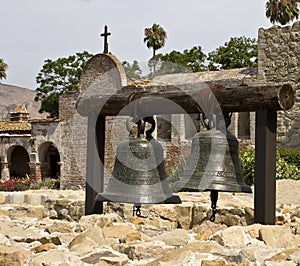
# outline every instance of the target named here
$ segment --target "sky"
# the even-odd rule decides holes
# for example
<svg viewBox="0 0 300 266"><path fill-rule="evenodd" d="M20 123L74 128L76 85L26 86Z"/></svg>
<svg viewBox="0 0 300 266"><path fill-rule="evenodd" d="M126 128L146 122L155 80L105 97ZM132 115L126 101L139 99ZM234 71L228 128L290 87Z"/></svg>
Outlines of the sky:
<svg viewBox="0 0 300 266"><path fill-rule="evenodd" d="M109 51L121 61L131 62L135 59L143 65L152 55L152 51L148 49L143 41L145 28L157 23L164 28L168 36L165 47L159 50L158 53L167 53L174 50L181 51L197 46L201 46L205 53L211 52L228 41L232 37L246 36L252 38L257 38L258 28L268 28L272 25L265 16L265 0L161 0L38 0L0 0L0 57L8 64L7 77L2 83L33 89L38 88L35 79L47 58L53 60L80 52L87 51L93 54L101 53L103 49L103 40L100 36L104 29L104 25L108 25L108 29L112 34L109 38Z"/></svg>

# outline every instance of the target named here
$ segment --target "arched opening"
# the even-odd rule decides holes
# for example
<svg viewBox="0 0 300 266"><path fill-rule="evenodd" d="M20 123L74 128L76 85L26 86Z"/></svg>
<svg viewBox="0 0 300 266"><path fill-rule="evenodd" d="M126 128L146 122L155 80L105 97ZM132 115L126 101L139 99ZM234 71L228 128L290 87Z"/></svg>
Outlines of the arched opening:
<svg viewBox="0 0 300 266"><path fill-rule="evenodd" d="M29 158L29 157L28 153L25 148L19 145L10 148L8 155L9 169L9 173L11 178L16 177L23 178L21 177L26 177L26 175L30 175Z"/></svg>
<svg viewBox="0 0 300 266"><path fill-rule="evenodd" d="M60 177L60 156L58 150L55 145L51 142L46 142L39 146L39 160L41 164L41 175L43 180L45 180L45 178L55 178L55 179Z"/></svg>

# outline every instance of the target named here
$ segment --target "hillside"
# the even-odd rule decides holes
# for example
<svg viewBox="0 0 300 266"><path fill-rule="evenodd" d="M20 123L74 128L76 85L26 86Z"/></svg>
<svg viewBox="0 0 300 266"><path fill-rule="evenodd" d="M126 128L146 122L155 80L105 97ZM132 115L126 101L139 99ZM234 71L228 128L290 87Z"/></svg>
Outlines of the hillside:
<svg viewBox="0 0 300 266"><path fill-rule="evenodd" d="M30 114L30 118L32 119L41 118L45 118L46 116L45 114L41 115L38 111L40 107L40 103L34 101L35 93L35 91L20 87L11 85L4 84L0 83L0 120L8 120L9 118L9 112L13 109L19 104L25 104L25 105L27 109Z"/></svg>

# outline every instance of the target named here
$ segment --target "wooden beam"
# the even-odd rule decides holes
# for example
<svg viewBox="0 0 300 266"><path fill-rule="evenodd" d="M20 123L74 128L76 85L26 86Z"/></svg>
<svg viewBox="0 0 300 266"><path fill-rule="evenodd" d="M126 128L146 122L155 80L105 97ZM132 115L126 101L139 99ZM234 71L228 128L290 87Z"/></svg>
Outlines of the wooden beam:
<svg viewBox="0 0 300 266"><path fill-rule="evenodd" d="M171 85L160 86L130 87L125 87L120 91L113 95L92 96L85 98L83 94L77 103L77 110L81 115L86 116L91 112L98 112L102 115L108 115L113 116L117 115L122 111L124 115L130 115L132 109L128 106L129 100L133 93L139 94L140 102L139 107L141 112L147 115L185 113L198 113L201 106L207 104L204 97L203 99L202 94L207 93L208 90L214 93L216 105L215 108L221 108L223 112L245 112L266 109L277 111L290 109L293 105L295 100L295 94L292 86L288 84L282 85L258 86L242 86L230 88L218 85L212 85L207 88L194 91L183 91ZM163 98L172 102L181 108L174 108L170 106L163 105L159 98Z"/></svg>

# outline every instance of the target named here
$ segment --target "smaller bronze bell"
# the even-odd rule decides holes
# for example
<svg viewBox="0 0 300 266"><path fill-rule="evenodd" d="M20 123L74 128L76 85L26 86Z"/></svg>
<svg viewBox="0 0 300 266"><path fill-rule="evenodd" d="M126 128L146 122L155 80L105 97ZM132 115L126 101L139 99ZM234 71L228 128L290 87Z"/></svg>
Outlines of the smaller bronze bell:
<svg viewBox="0 0 300 266"><path fill-rule="evenodd" d="M214 190L226 192L247 192L251 193L251 188L243 181L238 152L238 141L229 131L225 136L221 131L214 129L197 133L192 140L192 146L191 153L187 161L187 165L182 177L179 181L175 182L174 185L176 191L197 191Z"/></svg>
<svg viewBox="0 0 300 266"><path fill-rule="evenodd" d="M187 161L186 168L180 180L175 182L173 186L176 191L210 191L212 212L211 221L215 221L216 208L219 191L228 192L241 192L252 193L251 188L243 181L239 158L238 141L235 136L230 133L227 129L225 134L210 125L216 125L216 122L212 121L205 123L201 120L208 130L200 132L195 135L192 140L192 146L191 153ZM230 118L229 114L224 114L226 129L230 123Z"/></svg>
<svg viewBox="0 0 300 266"><path fill-rule="evenodd" d="M148 118L139 122L138 136L129 136L129 138L120 143L117 148L114 168L113 172L103 193L99 193L97 197L97 201L109 201L127 203L132 203L136 206L143 204L168 203L182 203L178 195L173 195L166 177L163 156L163 148L151 135L155 127L155 122L153 118ZM146 139L143 135L145 120L153 126L146 132Z"/></svg>

